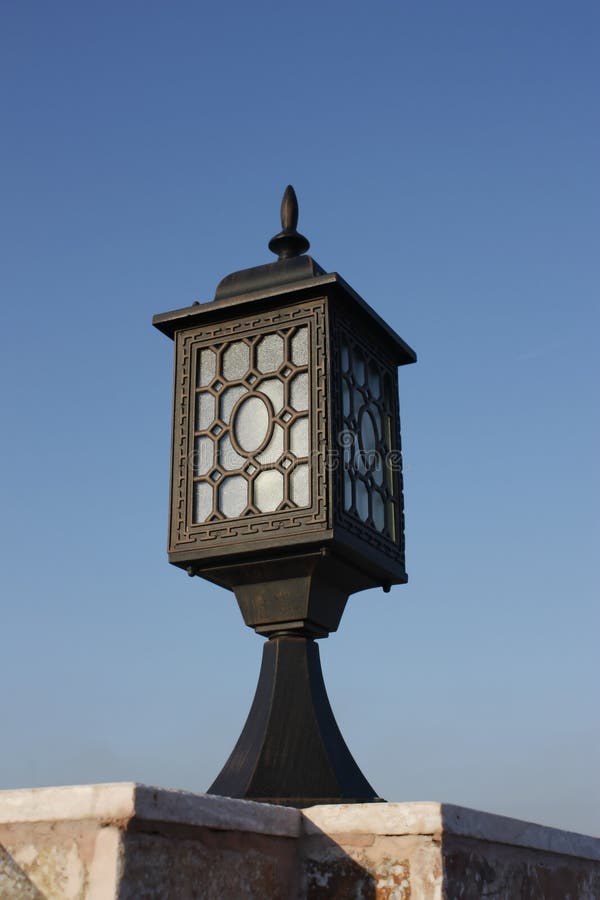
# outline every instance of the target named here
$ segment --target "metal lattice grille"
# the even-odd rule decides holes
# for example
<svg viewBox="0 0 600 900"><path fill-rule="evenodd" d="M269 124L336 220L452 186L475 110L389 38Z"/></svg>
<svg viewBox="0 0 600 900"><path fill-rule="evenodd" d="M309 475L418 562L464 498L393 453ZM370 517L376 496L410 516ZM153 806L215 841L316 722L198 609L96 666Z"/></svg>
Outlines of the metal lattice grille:
<svg viewBox="0 0 600 900"><path fill-rule="evenodd" d="M395 468L399 461L394 439L394 402L392 377L364 350L345 336L341 347L343 427L340 439L343 449L344 511L396 543L397 537L396 531L398 498Z"/></svg>
<svg viewBox="0 0 600 900"><path fill-rule="evenodd" d="M310 487L309 356L308 325L298 327L235 340L198 349L196 363L193 470L193 524L252 516L277 511L310 506Z"/></svg>

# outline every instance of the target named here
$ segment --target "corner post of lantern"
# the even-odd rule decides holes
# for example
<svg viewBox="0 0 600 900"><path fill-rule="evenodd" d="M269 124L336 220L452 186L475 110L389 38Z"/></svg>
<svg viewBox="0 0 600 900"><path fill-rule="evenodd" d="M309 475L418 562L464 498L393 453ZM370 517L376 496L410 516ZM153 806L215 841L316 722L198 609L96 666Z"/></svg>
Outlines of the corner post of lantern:
<svg viewBox="0 0 600 900"><path fill-rule="evenodd" d="M288 185L281 206L281 231L268 243L278 260L228 275L219 283L213 300L154 316L153 324L175 342L175 383L169 538L169 562L234 592L245 623L266 638L257 689L246 724L232 753L210 790L214 794L299 806L340 802L365 802L379 799L355 762L342 737L327 698L316 641L338 628L349 594L370 588L406 583L397 369L416 360L415 353L337 273L327 273L306 253L310 242L297 231L298 205L294 189Z"/></svg>

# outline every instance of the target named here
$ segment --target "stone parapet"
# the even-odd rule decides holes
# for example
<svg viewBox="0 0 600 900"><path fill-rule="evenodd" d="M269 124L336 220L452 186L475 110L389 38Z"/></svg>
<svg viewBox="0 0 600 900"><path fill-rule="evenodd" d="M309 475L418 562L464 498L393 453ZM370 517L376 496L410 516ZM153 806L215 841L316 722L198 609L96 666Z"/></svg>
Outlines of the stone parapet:
<svg viewBox="0 0 600 900"><path fill-rule="evenodd" d="M600 839L589 837L464 808L434 802L361 804L320 806L302 810L124 783L36 789L0 792L0 900L209 900L330 898L372 900L467 900L492 896L497 900L597 900L600 896Z"/></svg>

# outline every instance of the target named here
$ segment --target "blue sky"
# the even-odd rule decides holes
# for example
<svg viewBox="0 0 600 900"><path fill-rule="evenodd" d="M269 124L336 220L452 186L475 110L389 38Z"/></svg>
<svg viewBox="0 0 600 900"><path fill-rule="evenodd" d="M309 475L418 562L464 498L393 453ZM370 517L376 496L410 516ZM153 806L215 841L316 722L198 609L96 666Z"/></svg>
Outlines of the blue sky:
<svg viewBox="0 0 600 900"><path fill-rule="evenodd" d="M326 680L338 722L359 764L380 794L391 800L438 799L600 835L598 683L598 546L599 120L598 115L600 10L595 2L305 3L301 8L279 3L35 2L4 3L0 23L3 139L0 145L3 435L0 473L3 723L0 764L2 787L129 779L199 791L207 788L234 746L251 701L260 663L261 639L244 627L233 595L185 575L166 562L172 347L150 324L152 314L210 298L225 273L271 259L266 242L277 231L281 190L292 181L300 198L300 226L323 268L340 272L419 353L419 363L400 372L405 467L408 586L351 598L339 632L320 645Z"/></svg>

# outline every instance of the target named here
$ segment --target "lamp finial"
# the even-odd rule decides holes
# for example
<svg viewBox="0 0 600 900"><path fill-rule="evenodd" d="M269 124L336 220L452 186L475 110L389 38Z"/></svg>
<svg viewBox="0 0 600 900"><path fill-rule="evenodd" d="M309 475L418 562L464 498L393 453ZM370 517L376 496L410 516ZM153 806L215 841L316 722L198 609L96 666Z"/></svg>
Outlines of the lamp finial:
<svg viewBox="0 0 600 900"><path fill-rule="evenodd" d="M298 203L296 194L292 185L288 185L284 192L281 205L281 219L282 231L273 237L269 243L269 249L278 256L279 260L283 260L299 256L308 250L310 245L306 237L297 232L298 214Z"/></svg>

